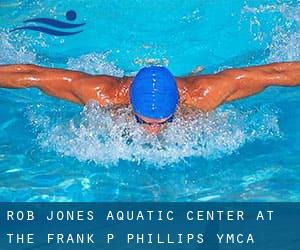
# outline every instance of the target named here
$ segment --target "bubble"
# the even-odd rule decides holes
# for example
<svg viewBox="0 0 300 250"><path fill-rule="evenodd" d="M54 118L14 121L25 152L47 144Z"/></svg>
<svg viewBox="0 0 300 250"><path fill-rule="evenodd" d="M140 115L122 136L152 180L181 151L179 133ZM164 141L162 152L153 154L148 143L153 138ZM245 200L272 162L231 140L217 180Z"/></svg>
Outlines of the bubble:
<svg viewBox="0 0 300 250"><path fill-rule="evenodd" d="M169 63L169 60L166 58L165 57L161 58L139 58L139 57L134 59L133 63L141 67L150 66L152 65L163 66L167 67Z"/></svg>
<svg viewBox="0 0 300 250"><path fill-rule="evenodd" d="M32 107L28 113L29 120L36 131L38 144L45 150L53 151L62 156L74 157L81 161L91 161L100 165L109 166L116 165L121 161L125 161L160 166L172 165L184 161L189 157L200 157L210 160L217 159L237 152L244 144L259 140L275 139L281 137L276 110L266 109L260 112L252 110L242 111L232 107L217 110L209 114L188 110L181 109L172 123L166 125L162 133L156 136L148 134L134 119L130 108L121 108L117 109L107 108L100 108L94 100L86 105L80 115L72 118L56 121L50 121L59 115L64 118L64 114L58 114L54 111L41 119L39 107Z"/></svg>
<svg viewBox="0 0 300 250"><path fill-rule="evenodd" d="M199 9L196 9L192 11L193 12L187 15L183 15L185 16L181 17L181 22L186 23L194 23L202 19L201 14Z"/></svg>

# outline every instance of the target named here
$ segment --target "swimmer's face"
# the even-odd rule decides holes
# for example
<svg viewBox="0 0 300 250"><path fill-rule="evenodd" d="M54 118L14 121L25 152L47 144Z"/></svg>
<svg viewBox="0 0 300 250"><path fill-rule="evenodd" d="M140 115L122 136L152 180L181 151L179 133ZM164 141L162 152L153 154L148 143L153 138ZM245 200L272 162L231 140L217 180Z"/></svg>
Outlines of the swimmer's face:
<svg viewBox="0 0 300 250"><path fill-rule="evenodd" d="M166 122L167 121L168 121L170 117L162 119L157 119L149 118L139 115L135 114L137 118L142 121L143 122L141 122L144 129L148 132L153 135L156 135L160 133L164 126Z"/></svg>

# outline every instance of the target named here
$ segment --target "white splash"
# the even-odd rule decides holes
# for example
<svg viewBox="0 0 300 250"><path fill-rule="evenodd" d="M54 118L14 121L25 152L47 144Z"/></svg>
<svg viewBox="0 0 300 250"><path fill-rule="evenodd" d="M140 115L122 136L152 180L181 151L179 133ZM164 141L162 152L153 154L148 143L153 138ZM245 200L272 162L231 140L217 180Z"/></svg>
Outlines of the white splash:
<svg viewBox="0 0 300 250"><path fill-rule="evenodd" d="M36 54L33 52L28 50L26 46L19 42L18 41L19 36L17 34L11 35L9 35L9 33L4 31L0 31L0 64L4 64L25 63L35 63L36 61Z"/></svg>
<svg viewBox="0 0 300 250"><path fill-rule="evenodd" d="M285 61L289 61L300 60L300 6L295 7L291 7L285 8L282 11L283 16L287 19L287 23L286 27L276 26L274 27L272 41L269 47L270 51L270 55L268 61L270 62Z"/></svg>
<svg viewBox="0 0 300 250"><path fill-rule="evenodd" d="M268 47L269 51L269 56L266 62L271 63L269 62L287 61L300 60L300 5L296 6L289 6L287 3L280 2L270 5L260 5L257 7L251 7L247 5L242 9L242 15L249 12L252 16L250 18L250 31L254 36L254 40L262 41L267 36L261 30L261 26L264 25L264 22L260 21L261 14L266 13L276 13L281 15L283 22L279 24L274 24L274 27L270 29L270 35L272 40Z"/></svg>
<svg viewBox="0 0 300 250"><path fill-rule="evenodd" d="M169 165L183 161L188 157L203 157L207 159L216 159L235 152L246 143L256 140L263 140L280 137L277 115L275 111L269 109L259 112L251 110L242 112L233 108L215 111L208 115L194 111L180 111L174 122L169 124L160 135L156 136L149 135L133 118L130 108L124 108L116 110L100 108L96 102L90 102L83 110L79 117L55 121L55 117L60 116L65 117L62 111L53 110L47 115L39 116L41 107L34 106L28 112L28 117L37 135L37 141L44 150L54 151L61 155L74 157L81 161L92 161L102 165L116 165L121 160L162 166Z"/></svg>
<svg viewBox="0 0 300 250"><path fill-rule="evenodd" d="M67 65L68 69L82 71L93 74L103 74L116 76L120 77L124 76L124 71L116 66L115 66L113 62L109 62L107 58L110 53L108 50L107 52L101 53L92 53L80 56L79 58L71 58L68 60Z"/></svg>

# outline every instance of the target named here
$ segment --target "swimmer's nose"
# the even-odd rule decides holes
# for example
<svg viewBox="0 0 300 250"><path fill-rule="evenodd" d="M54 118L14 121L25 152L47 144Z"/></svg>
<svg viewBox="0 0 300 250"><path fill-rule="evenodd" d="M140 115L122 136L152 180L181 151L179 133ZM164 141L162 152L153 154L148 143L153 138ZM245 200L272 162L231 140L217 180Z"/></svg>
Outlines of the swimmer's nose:
<svg viewBox="0 0 300 250"><path fill-rule="evenodd" d="M143 126L145 130L149 133L153 135L156 135L160 133L162 129L163 126L160 124L146 124Z"/></svg>

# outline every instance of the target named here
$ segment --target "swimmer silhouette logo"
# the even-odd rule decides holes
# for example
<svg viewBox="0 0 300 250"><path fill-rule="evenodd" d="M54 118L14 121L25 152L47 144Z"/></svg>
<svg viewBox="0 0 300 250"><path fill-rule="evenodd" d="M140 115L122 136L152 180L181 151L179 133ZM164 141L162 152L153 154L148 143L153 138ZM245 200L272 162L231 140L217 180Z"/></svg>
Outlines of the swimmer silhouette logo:
<svg viewBox="0 0 300 250"><path fill-rule="evenodd" d="M18 27L10 31L11 32L17 31L20 30L30 30L44 33L55 36L68 36L77 34L82 32L84 30L78 30L74 31L74 29L76 29L85 25L85 23L70 23L74 21L75 21L77 17L77 13L73 10L68 10L65 15L66 19L70 22L65 22L54 19L48 18L38 18L28 19L24 21L23 22L30 25L28 25L20 27ZM45 27L41 25L46 25L51 27Z"/></svg>

